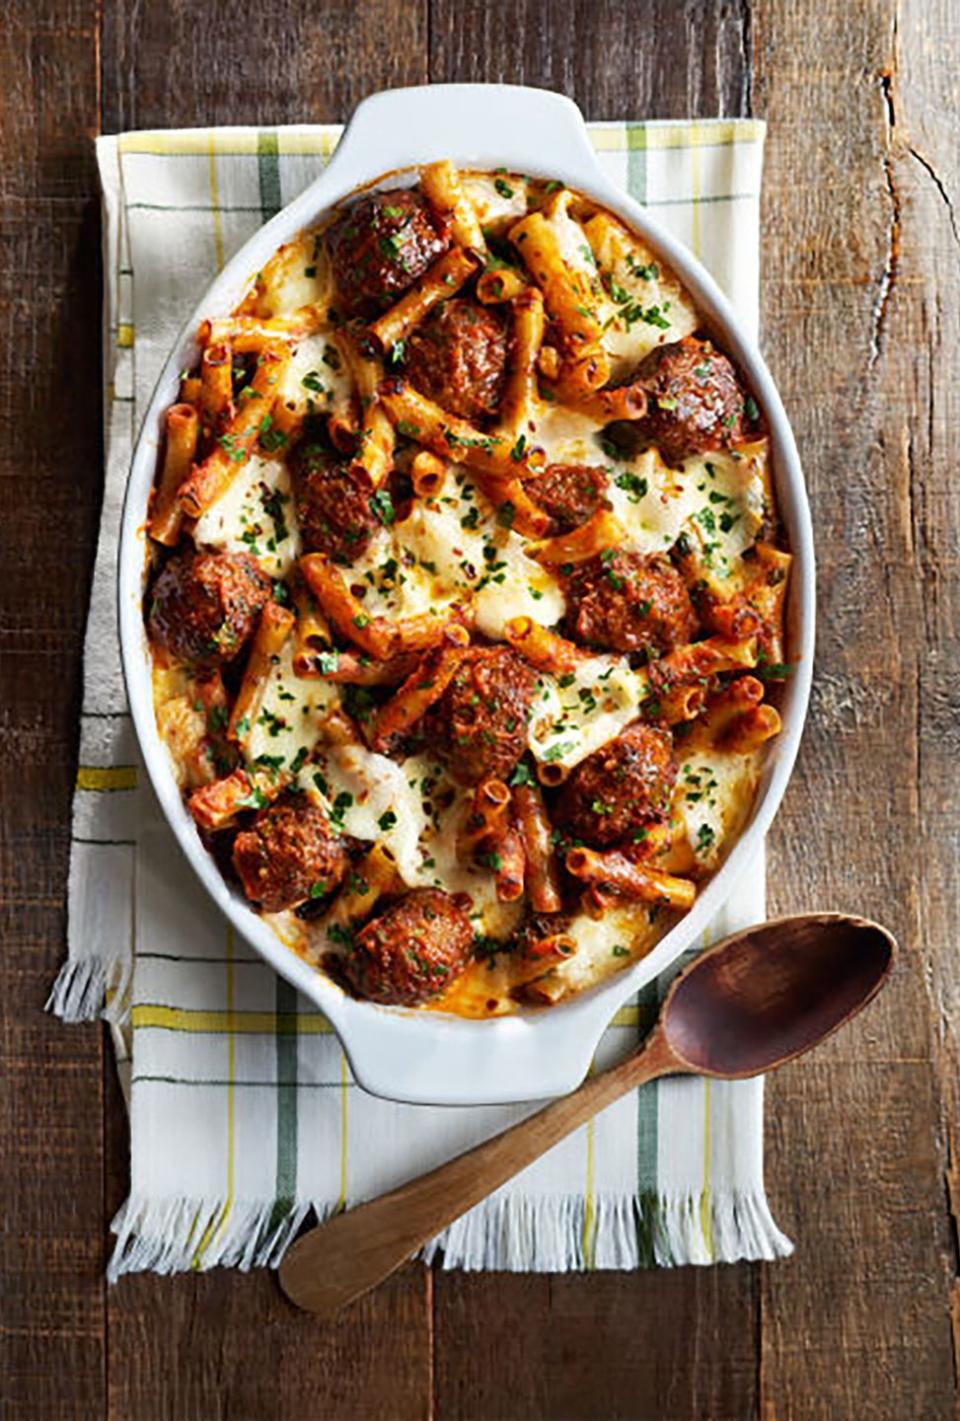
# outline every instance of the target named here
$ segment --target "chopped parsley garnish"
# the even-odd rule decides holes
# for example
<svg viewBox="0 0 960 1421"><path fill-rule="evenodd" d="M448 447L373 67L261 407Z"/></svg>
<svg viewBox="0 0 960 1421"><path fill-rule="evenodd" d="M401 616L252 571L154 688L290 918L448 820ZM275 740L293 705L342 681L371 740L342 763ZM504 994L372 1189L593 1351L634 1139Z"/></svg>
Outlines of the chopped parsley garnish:
<svg viewBox="0 0 960 1421"><path fill-rule="evenodd" d="M381 523L385 526L390 526L395 522L396 514L389 490L385 487L376 489L371 497L370 502L374 512Z"/></svg>
<svg viewBox="0 0 960 1421"><path fill-rule="evenodd" d="M285 433L273 427L272 415L266 414L261 421L259 428L259 439L260 447L266 452L275 452L287 445L287 437Z"/></svg>
<svg viewBox="0 0 960 1421"><path fill-rule="evenodd" d="M247 452L246 448L237 444L235 436L230 434L224 434L218 438L217 442L227 455L232 462L239 463L243 462L246 457Z"/></svg>
<svg viewBox="0 0 960 1421"><path fill-rule="evenodd" d="M391 809L385 812L379 818L377 822L380 829L386 833L397 824L397 816Z"/></svg>
<svg viewBox="0 0 960 1421"><path fill-rule="evenodd" d="M554 762L560 760L565 755L569 753L576 748L574 741L562 741L551 747L546 752L543 757L545 762Z"/></svg>
<svg viewBox="0 0 960 1421"><path fill-rule="evenodd" d="M627 492L631 502L637 502L647 494L648 488L648 483L646 479L636 474L625 471L616 476L615 480L616 486Z"/></svg>
<svg viewBox="0 0 960 1421"><path fill-rule="evenodd" d="M499 195L507 199L511 199L514 195L514 190L504 179L499 177L495 179L494 185L495 189Z"/></svg>
<svg viewBox="0 0 960 1421"><path fill-rule="evenodd" d="M784 680L789 678L793 671L793 665L789 663L761 662L755 668L756 674L761 680L768 681Z"/></svg>
<svg viewBox="0 0 960 1421"><path fill-rule="evenodd" d="M629 271L638 278L647 281L656 279L659 274L659 269L656 262L651 262L647 264L640 263L637 258L632 252L628 252L625 259Z"/></svg>
<svg viewBox="0 0 960 1421"><path fill-rule="evenodd" d="M352 794L342 790L335 798L330 813L330 818L339 828L343 828L343 821L345 813L354 804L354 798Z"/></svg>

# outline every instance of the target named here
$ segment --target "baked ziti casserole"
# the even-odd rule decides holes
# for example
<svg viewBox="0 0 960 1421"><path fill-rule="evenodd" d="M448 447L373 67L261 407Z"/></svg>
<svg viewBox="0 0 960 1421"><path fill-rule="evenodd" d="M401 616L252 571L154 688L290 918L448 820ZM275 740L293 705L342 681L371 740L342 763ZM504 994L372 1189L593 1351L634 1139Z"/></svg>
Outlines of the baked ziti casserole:
<svg viewBox="0 0 960 1421"><path fill-rule="evenodd" d="M157 722L194 820L225 873L287 945L359 997L482 1017L556 1003L646 955L720 865L749 815L767 742L781 726L767 690L786 675L782 614L790 562L776 513L763 413L672 273L619 218L558 182L437 163L363 193L272 255L232 316L201 325L198 362L181 376L180 401L166 412L164 446L148 520L151 566L145 605Z"/></svg>

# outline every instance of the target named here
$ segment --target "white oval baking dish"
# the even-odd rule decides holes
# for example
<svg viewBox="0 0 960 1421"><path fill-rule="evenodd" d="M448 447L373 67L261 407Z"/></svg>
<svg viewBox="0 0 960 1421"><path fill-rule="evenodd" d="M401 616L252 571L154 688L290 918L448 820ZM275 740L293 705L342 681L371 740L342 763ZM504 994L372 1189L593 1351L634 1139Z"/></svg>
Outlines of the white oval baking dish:
<svg viewBox="0 0 960 1421"><path fill-rule="evenodd" d="M359 1084L375 1094L412 1103L474 1104L526 1100L569 1092L584 1078L601 1032L624 1000L676 960L701 934L752 861L784 793L798 748L809 694L814 642L814 559L809 511L799 458L782 403L758 349L709 275L645 210L608 180L597 164L579 108L563 96L543 90L499 85L440 85L383 92L366 99L356 110L327 169L307 190L256 233L220 273L184 326L155 388L134 453L122 521L119 567L119 621L122 655L130 705L145 763L162 809L181 846L213 900L268 963L322 1009L339 1035ZM782 733L772 744L750 820L724 866L702 892L691 912L637 965L556 1007L478 1022L432 1012L383 1007L353 999L285 947L221 876L183 803L153 717L149 655L141 607L145 564L145 510L155 474L163 411L178 398L179 372L194 361L199 320L226 314L238 303L251 276L281 244L352 192L386 174L442 158L483 170L499 167L560 180L599 201L636 229L679 275L720 341L744 369L769 423L778 501L795 561L788 601L788 656L797 666L784 694Z"/></svg>

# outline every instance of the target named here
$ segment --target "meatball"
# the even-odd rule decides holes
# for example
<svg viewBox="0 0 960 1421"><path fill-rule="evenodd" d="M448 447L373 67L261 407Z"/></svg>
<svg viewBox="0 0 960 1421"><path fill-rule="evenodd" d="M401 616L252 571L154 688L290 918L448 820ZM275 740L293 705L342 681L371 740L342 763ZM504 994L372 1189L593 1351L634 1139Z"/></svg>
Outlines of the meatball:
<svg viewBox="0 0 960 1421"><path fill-rule="evenodd" d="M411 383L447 411L475 423L497 412L502 391L506 361L506 330L502 315L466 297L443 302L406 340L406 370Z"/></svg>
<svg viewBox="0 0 960 1421"><path fill-rule="evenodd" d="M335 281L347 314L371 317L390 306L449 247L449 239L438 231L429 209L418 192L411 188L372 194L347 210L329 230L327 239Z"/></svg>
<svg viewBox="0 0 960 1421"><path fill-rule="evenodd" d="M604 469L590 466L553 464L527 486L533 499L553 520L555 533L567 533L579 527L601 508L609 506L606 496L608 477Z"/></svg>
<svg viewBox="0 0 960 1421"><path fill-rule="evenodd" d="M529 664L513 649L493 646L472 648L461 663L447 689L425 721L426 737L446 754L452 776L462 784L473 785L491 777L507 779L527 747L529 717L536 676Z"/></svg>
<svg viewBox="0 0 960 1421"><path fill-rule="evenodd" d="M670 561L663 554L643 554L608 550L574 568L566 587L567 621L571 636L583 643L622 652L644 651L657 657L690 640L698 623L685 583Z"/></svg>
<svg viewBox="0 0 960 1421"><path fill-rule="evenodd" d="M167 563L153 587L148 620L149 633L153 641L169 650L177 658L210 667L233 660L252 634L257 619L271 592L271 581L253 557L245 553L195 552L178 554Z"/></svg>
<svg viewBox="0 0 960 1421"><path fill-rule="evenodd" d="M628 840L645 825L662 819L668 813L676 772L670 733L638 722L582 761L561 788L554 805L554 817L570 837L604 848Z"/></svg>
<svg viewBox="0 0 960 1421"><path fill-rule="evenodd" d="M677 466L687 457L730 445L743 438L744 395L732 362L709 343L689 337L680 341L658 346L642 361L632 380L646 391L648 398L647 412L639 427L645 439L658 448L665 462Z"/></svg>
<svg viewBox="0 0 960 1421"><path fill-rule="evenodd" d="M371 501L371 490L361 474L353 472L347 463L339 460L320 444L301 444L290 459L296 494L296 512L305 550L322 552L337 561L349 563L362 556L380 525Z"/></svg>
<svg viewBox="0 0 960 1421"><path fill-rule="evenodd" d="M470 920L459 901L441 889L416 889L386 904L355 936L352 952L343 960L342 967L357 993L378 1003L414 1006L437 995L466 968L472 954L474 935Z"/></svg>
<svg viewBox="0 0 960 1421"><path fill-rule="evenodd" d="M238 833L233 844L233 862L247 897L269 913L295 907L307 899L325 896L336 888L346 874L348 859L343 843L333 832L323 811L301 794L291 794L259 812L250 829Z"/></svg>

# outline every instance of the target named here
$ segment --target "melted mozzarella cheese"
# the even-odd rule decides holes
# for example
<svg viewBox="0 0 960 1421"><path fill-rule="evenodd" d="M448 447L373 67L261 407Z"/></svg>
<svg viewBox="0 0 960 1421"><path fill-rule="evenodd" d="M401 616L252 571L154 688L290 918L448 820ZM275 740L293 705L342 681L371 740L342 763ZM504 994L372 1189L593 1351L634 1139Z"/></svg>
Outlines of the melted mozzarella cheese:
<svg viewBox="0 0 960 1421"><path fill-rule="evenodd" d="M272 577L285 576L300 553L300 536L291 495L291 476L284 462L254 454L241 467L226 492L206 510L195 524L194 537L196 544L227 551L251 553Z"/></svg>
<svg viewBox="0 0 960 1421"><path fill-rule="evenodd" d="M329 332L322 330L299 341L277 390L278 398L289 410L303 415L328 412L335 407L341 407L348 401L352 390L352 383L334 342L330 339Z"/></svg>
<svg viewBox="0 0 960 1421"><path fill-rule="evenodd" d="M693 332L699 324L697 313L681 285L645 245L614 220L602 215L587 224L586 230L596 262L613 297L610 320L602 342L611 356L613 384L626 378L649 352L659 344L676 341Z"/></svg>
<svg viewBox="0 0 960 1421"><path fill-rule="evenodd" d="M561 677L544 674L539 680L530 725L530 749L538 760L573 767L619 733L636 718L647 689L645 678L629 668L625 661L612 656L593 656L580 661L575 672Z"/></svg>
<svg viewBox="0 0 960 1421"><path fill-rule="evenodd" d="M610 908L599 921L582 914L574 918L569 930L577 945L577 952L554 967L552 976L562 982L569 993L579 991L604 979L645 954L661 934L662 925L652 920L648 905L625 902L621 906Z"/></svg>
<svg viewBox="0 0 960 1421"><path fill-rule="evenodd" d="M262 290L257 301L258 314L269 317L292 314L304 306L315 306L333 298L333 279L321 234L308 232L281 246L257 275Z"/></svg>
<svg viewBox="0 0 960 1421"><path fill-rule="evenodd" d="M765 445L754 445L748 454L724 451L693 457L679 471L666 466L654 448L616 465L608 493L615 512L626 533L622 546L627 550L641 552L664 551L673 545L682 532L689 532L692 552L706 581L722 587L742 571L741 554L754 543L763 522L766 504Z"/></svg>
<svg viewBox="0 0 960 1421"><path fill-rule="evenodd" d="M461 184L475 211L482 228L498 234L525 215L528 208L527 190L523 181L512 176L472 173L461 176Z"/></svg>
<svg viewBox="0 0 960 1421"><path fill-rule="evenodd" d="M575 464L591 466L604 466L610 463L599 438L602 427L597 421L584 414L553 404L543 404L537 411L533 420L529 439L530 445L544 448L547 464Z"/></svg>
<svg viewBox="0 0 960 1421"><path fill-rule="evenodd" d="M267 766L280 770L290 770L314 750L324 719L339 698L337 686L320 679L301 679L293 671L293 643L289 638L270 672L253 722L240 741L248 764Z"/></svg>
<svg viewBox="0 0 960 1421"><path fill-rule="evenodd" d="M358 744L321 747L316 751L312 763L301 772L300 784L324 809L331 821L346 834L364 841L382 841L395 857L400 875L409 886L421 882L422 864L420 842L427 820L423 799L407 768Z"/></svg>
<svg viewBox="0 0 960 1421"><path fill-rule="evenodd" d="M494 639L501 638L506 620L524 613L551 624L563 614L564 604L560 589L550 573L526 554L524 539L497 523L495 510L466 474L459 471L439 498L416 501L408 517L381 535L351 567L351 580L367 588L364 604L370 614L398 618L441 609L472 597L478 630Z"/></svg>
<svg viewBox="0 0 960 1421"><path fill-rule="evenodd" d="M702 751L691 751L682 756L674 798L675 811L691 852L703 870L714 871L741 830L753 799L759 772L759 757L756 753L736 755L712 747Z"/></svg>

